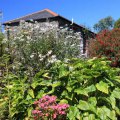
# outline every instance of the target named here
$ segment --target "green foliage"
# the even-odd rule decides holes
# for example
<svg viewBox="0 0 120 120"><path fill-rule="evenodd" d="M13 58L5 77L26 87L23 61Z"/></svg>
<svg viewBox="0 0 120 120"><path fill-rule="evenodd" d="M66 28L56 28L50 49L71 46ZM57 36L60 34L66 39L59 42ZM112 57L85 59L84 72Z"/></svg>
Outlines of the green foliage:
<svg viewBox="0 0 120 120"><path fill-rule="evenodd" d="M3 52L3 47L2 42L4 38L4 37L3 33L0 33L0 56L2 56Z"/></svg>
<svg viewBox="0 0 120 120"><path fill-rule="evenodd" d="M30 84L25 81L27 81L27 77L21 78L12 74L7 74L9 75L5 77L3 81L3 79L1 79L2 81L2 85L3 83L4 87L0 87L1 94L0 97L0 109L2 109L2 111L0 111L1 117L0 115L0 119L5 119L5 118L10 120L25 119L26 117L30 117L31 116L31 112L33 108L32 109L32 105L34 98L33 90L30 88Z"/></svg>
<svg viewBox="0 0 120 120"><path fill-rule="evenodd" d="M110 16L107 17L102 19L98 21L99 22L95 24L93 28L94 28L95 31L100 32L103 30L111 30L109 29L113 28L114 24L114 21L112 17Z"/></svg>
<svg viewBox="0 0 120 120"><path fill-rule="evenodd" d="M0 33L0 45L4 37L3 33Z"/></svg>
<svg viewBox="0 0 120 120"><path fill-rule="evenodd" d="M120 17L116 22L115 20L114 27L115 28L120 28Z"/></svg>
<svg viewBox="0 0 120 120"><path fill-rule="evenodd" d="M30 82L28 82L28 77L24 75L23 77L19 76L16 76L10 73L1 80L4 87L0 88L0 90L2 94L0 94L0 109L4 109L5 112L1 111L0 110L0 114L4 114L4 118L5 116L6 118L5 113L9 115L9 119L15 120L20 119L32 119L31 116L31 112L33 108L33 101L37 100L43 96L46 95L54 95L58 97L57 101L61 103L67 103L71 106L67 115L67 118L71 120L115 120L119 119L120 115L120 103L119 105L120 99L119 95L120 93L120 77L119 75L120 69L116 68L112 68L109 66L110 62L103 58L99 59L94 58L89 60L74 59L64 62L59 61L59 62L54 63L50 69L46 70L42 70L34 76ZM7 103L9 107L4 108Z"/></svg>

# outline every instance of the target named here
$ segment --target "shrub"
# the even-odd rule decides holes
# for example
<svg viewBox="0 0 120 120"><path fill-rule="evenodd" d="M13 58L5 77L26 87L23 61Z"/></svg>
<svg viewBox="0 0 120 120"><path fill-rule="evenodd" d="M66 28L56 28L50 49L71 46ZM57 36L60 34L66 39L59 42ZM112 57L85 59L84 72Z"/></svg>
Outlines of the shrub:
<svg viewBox="0 0 120 120"><path fill-rule="evenodd" d="M103 57L101 56L107 57L107 59L112 61L112 64L111 65L115 67L120 67L120 29L114 29L110 31L106 30L98 34L96 38L90 41L88 48L88 52L90 57Z"/></svg>
<svg viewBox="0 0 120 120"><path fill-rule="evenodd" d="M109 66L110 62L105 60L107 59L103 58L99 58L101 59L93 58L95 59L85 60L77 59L67 60L64 62L59 61L55 63L47 70L40 70L35 76L31 78L33 82L29 83L27 82L28 78L25 74L24 77L20 76L17 76L10 73L2 79L1 80L4 87L0 88L2 94L0 94L0 109L2 109L6 105L5 113L7 113L7 115L4 114L2 115L6 116L2 118L6 119L9 115L9 119L32 119L31 117L31 113L34 108L33 107L33 103L39 99L46 95L52 96L53 95L57 97L57 102L58 104L65 103L70 105L69 111L66 119L73 120L78 120L82 119L84 120L88 119L99 120L116 120L120 118L120 95L119 97L120 91L120 78L119 74L120 70L119 68L113 68ZM3 110L0 113L2 114Z"/></svg>
<svg viewBox="0 0 120 120"><path fill-rule="evenodd" d="M7 52L10 54L12 63L14 63L14 72L17 71L16 68L17 65L18 67L18 63L21 64L19 67L27 71L27 74L35 75L34 74L44 67L48 66L53 62L58 59L62 60L66 57L67 58L75 57L79 57L81 53L80 52L80 47L81 37L80 33L76 33L72 30L68 30L70 29L66 26L65 28L59 28L53 24L49 23L51 22L45 22L47 23L42 25L44 26L40 26L41 24L37 22L33 23L29 23L22 21L21 20L20 26L16 28L13 30L10 29L10 35L9 40L5 39L4 40L3 42L7 42L5 43L9 45L6 47Z"/></svg>
<svg viewBox="0 0 120 120"><path fill-rule="evenodd" d="M2 56L3 52L3 47L2 42L4 38L4 37L3 33L0 33L0 58Z"/></svg>

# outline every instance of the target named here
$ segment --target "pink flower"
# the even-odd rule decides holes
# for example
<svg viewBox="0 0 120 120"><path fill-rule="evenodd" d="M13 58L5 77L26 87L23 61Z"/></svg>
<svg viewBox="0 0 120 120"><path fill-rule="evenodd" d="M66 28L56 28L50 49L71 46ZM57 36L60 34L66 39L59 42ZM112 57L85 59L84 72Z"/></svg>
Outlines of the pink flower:
<svg viewBox="0 0 120 120"><path fill-rule="evenodd" d="M35 101L34 103L35 105L39 104L39 101Z"/></svg>
<svg viewBox="0 0 120 120"><path fill-rule="evenodd" d="M49 96L47 95L45 96L38 101L40 102L44 102L49 101L49 103L53 103L56 102L56 98L58 97L54 96Z"/></svg>
<svg viewBox="0 0 120 120"><path fill-rule="evenodd" d="M57 104L56 101L57 97L55 96L49 96L47 95L45 96L40 99L38 100L40 101L35 101L34 104L37 105L37 109L39 108L39 110L34 110L32 112L33 116L34 114L34 120L39 120L39 117L42 117L44 119L45 117L49 118L51 115L53 118L54 119L52 120L57 119L60 117L58 116L65 117L66 113L66 111L69 107L69 105L67 104ZM38 118L35 118L36 117L38 116Z"/></svg>
<svg viewBox="0 0 120 120"><path fill-rule="evenodd" d="M66 114L65 111L60 111L59 114L64 115Z"/></svg>
<svg viewBox="0 0 120 120"><path fill-rule="evenodd" d="M49 107L52 109L55 110L57 109L57 106L55 105Z"/></svg>
<svg viewBox="0 0 120 120"><path fill-rule="evenodd" d="M55 112L53 115L53 119L54 119L58 116L57 115Z"/></svg>
<svg viewBox="0 0 120 120"><path fill-rule="evenodd" d="M44 108L45 105L43 104L45 103L41 103L39 106L42 108Z"/></svg>
<svg viewBox="0 0 120 120"><path fill-rule="evenodd" d="M33 109L32 114L40 114L42 112L38 110L34 110Z"/></svg>
<svg viewBox="0 0 120 120"><path fill-rule="evenodd" d="M48 113L45 114L48 118L49 114Z"/></svg>

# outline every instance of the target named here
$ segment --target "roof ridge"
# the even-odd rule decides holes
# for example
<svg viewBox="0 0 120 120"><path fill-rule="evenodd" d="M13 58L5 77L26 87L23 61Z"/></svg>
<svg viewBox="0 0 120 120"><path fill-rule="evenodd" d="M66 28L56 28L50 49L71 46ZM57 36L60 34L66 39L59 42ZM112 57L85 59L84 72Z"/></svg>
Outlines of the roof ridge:
<svg viewBox="0 0 120 120"><path fill-rule="evenodd" d="M15 20L25 17L30 16L37 13L42 13L40 12L46 11L53 15L54 16L58 16L58 14L54 12L49 9L47 9L47 8L36 12L34 12L30 14L25 15L21 17L15 18L17 19L10 20L5 22L4 24L9 23Z"/></svg>
<svg viewBox="0 0 120 120"><path fill-rule="evenodd" d="M54 16L58 16L58 14L54 12L49 9L43 9L45 10Z"/></svg>

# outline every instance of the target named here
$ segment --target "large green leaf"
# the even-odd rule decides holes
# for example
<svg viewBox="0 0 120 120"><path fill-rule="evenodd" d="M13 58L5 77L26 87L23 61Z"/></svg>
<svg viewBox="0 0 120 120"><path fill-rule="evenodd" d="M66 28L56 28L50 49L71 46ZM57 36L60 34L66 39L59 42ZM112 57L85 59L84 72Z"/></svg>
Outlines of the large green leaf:
<svg viewBox="0 0 120 120"><path fill-rule="evenodd" d="M74 99L73 98L73 93L71 93L73 92L69 93L65 90L64 90L61 95L62 96L70 100Z"/></svg>
<svg viewBox="0 0 120 120"><path fill-rule="evenodd" d="M120 89L119 88L115 88L112 93L112 96L118 99L120 99Z"/></svg>
<svg viewBox="0 0 120 120"><path fill-rule="evenodd" d="M100 119L101 120L106 120L107 119L107 115L106 117L105 113L102 108L97 108L97 114Z"/></svg>
<svg viewBox="0 0 120 120"><path fill-rule="evenodd" d="M74 92L76 92L79 96L80 94L83 95L88 96L88 93L93 92L96 90L95 86L94 85L90 85L92 86L88 86L87 88L79 88L74 90Z"/></svg>
<svg viewBox="0 0 120 120"><path fill-rule="evenodd" d="M31 117L32 112L33 108L31 107L30 106L27 110L28 114L28 117Z"/></svg>
<svg viewBox="0 0 120 120"><path fill-rule="evenodd" d="M40 90L37 95L36 98L38 99L42 97L44 93L44 91L42 90Z"/></svg>
<svg viewBox="0 0 120 120"><path fill-rule="evenodd" d="M117 118L115 114L115 111L113 109L112 111L105 106L104 106L100 108L97 108L97 114L100 118L102 120L110 120L108 119L113 120L117 120Z"/></svg>
<svg viewBox="0 0 120 120"><path fill-rule="evenodd" d="M79 60L74 66L74 68L83 68L84 65L82 60L81 63Z"/></svg>
<svg viewBox="0 0 120 120"><path fill-rule="evenodd" d="M100 91L107 94L109 93L108 88L109 88L108 84L102 81L100 81L100 82L96 84L96 88Z"/></svg>
<svg viewBox="0 0 120 120"><path fill-rule="evenodd" d="M96 106L97 102L96 97L90 97L88 100L88 101L91 105Z"/></svg>
<svg viewBox="0 0 120 120"><path fill-rule="evenodd" d="M95 120L95 115L93 114L89 114L88 119L89 120Z"/></svg>
<svg viewBox="0 0 120 120"><path fill-rule="evenodd" d="M53 94L55 90L54 86L53 88L52 86L52 90L51 90L47 93L45 94Z"/></svg>
<svg viewBox="0 0 120 120"><path fill-rule="evenodd" d="M34 82L31 84L32 88L36 89L35 88L39 85L39 83L35 81L36 82Z"/></svg>
<svg viewBox="0 0 120 120"><path fill-rule="evenodd" d="M96 91L96 87L94 85L90 85L92 86L88 86L87 88L84 89L89 93L90 92L92 92Z"/></svg>
<svg viewBox="0 0 120 120"><path fill-rule="evenodd" d="M116 76L113 80L118 81L116 82L120 83L120 76Z"/></svg>
<svg viewBox="0 0 120 120"><path fill-rule="evenodd" d="M76 119L80 120L81 116L80 118L80 112L76 105L75 106L71 106L69 109L69 113L67 115L70 120L76 120Z"/></svg>
<svg viewBox="0 0 120 120"><path fill-rule="evenodd" d="M57 87L61 85L61 82L59 81L57 81L53 83L52 86L52 87L56 88L54 87Z"/></svg>
<svg viewBox="0 0 120 120"><path fill-rule="evenodd" d="M93 114L89 114L85 116L84 115L83 120L96 120L95 115Z"/></svg>
<svg viewBox="0 0 120 120"><path fill-rule="evenodd" d="M115 109L116 104L116 100L114 96L111 95L109 98L112 108Z"/></svg>
<svg viewBox="0 0 120 120"><path fill-rule="evenodd" d="M40 85L45 86L52 86L52 80L42 80L44 81L40 82Z"/></svg>
<svg viewBox="0 0 120 120"><path fill-rule="evenodd" d="M69 73L69 72L64 64L60 66L59 69L59 78L67 76Z"/></svg>
<svg viewBox="0 0 120 120"><path fill-rule="evenodd" d="M84 110L89 110L90 108L89 103L85 101L81 100L80 100L78 105L77 106L79 109Z"/></svg>
<svg viewBox="0 0 120 120"><path fill-rule="evenodd" d="M81 100L80 100L78 105L77 106L80 110L91 111L95 113L96 115L96 106L94 104L96 103L90 103L90 101L88 102ZM92 99L92 98L91 97L91 99Z"/></svg>
<svg viewBox="0 0 120 120"><path fill-rule="evenodd" d="M88 91L82 88L77 88L79 89L76 89L73 91L79 95L83 95L88 96Z"/></svg>
<svg viewBox="0 0 120 120"><path fill-rule="evenodd" d="M67 103L68 105L68 101L66 99L62 99L62 101L61 99L59 103Z"/></svg>
<svg viewBox="0 0 120 120"><path fill-rule="evenodd" d="M120 116L120 109L116 106L115 108L116 114Z"/></svg>
<svg viewBox="0 0 120 120"><path fill-rule="evenodd" d="M74 86L69 87L71 86L66 86L66 90L67 88L68 92L71 92L72 91Z"/></svg>
<svg viewBox="0 0 120 120"><path fill-rule="evenodd" d="M69 110L69 114L68 112L67 116L69 119L70 120L76 120L76 118L73 114L73 113L74 112Z"/></svg>
<svg viewBox="0 0 120 120"><path fill-rule="evenodd" d="M34 98L34 91L31 89L30 90L29 88L28 93L32 98Z"/></svg>

